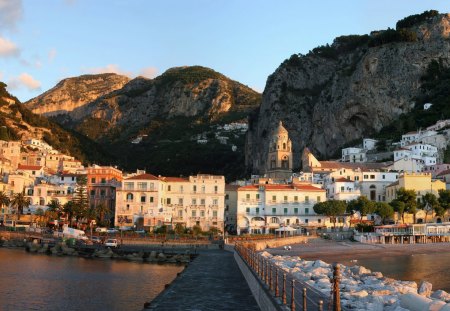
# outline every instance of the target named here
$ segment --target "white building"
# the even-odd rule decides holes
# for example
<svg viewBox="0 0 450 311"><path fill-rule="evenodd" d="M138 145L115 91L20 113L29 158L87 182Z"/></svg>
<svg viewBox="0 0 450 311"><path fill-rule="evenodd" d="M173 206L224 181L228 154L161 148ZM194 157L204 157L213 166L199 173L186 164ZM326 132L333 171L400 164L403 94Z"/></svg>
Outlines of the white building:
<svg viewBox="0 0 450 311"><path fill-rule="evenodd" d="M362 148L350 147L342 149L342 162L350 162L354 163L359 162L366 162L366 150Z"/></svg>
<svg viewBox="0 0 450 311"><path fill-rule="evenodd" d="M379 141L371 138L364 138L363 141L363 148L366 150L374 150L376 147L376 145L378 142Z"/></svg>
<svg viewBox="0 0 450 311"><path fill-rule="evenodd" d="M326 188L327 194L327 198L329 199L349 201L358 198L361 194L360 189L355 185L355 181L349 179L343 178L339 178L334 180L334 182L328 183Z"/></svg>

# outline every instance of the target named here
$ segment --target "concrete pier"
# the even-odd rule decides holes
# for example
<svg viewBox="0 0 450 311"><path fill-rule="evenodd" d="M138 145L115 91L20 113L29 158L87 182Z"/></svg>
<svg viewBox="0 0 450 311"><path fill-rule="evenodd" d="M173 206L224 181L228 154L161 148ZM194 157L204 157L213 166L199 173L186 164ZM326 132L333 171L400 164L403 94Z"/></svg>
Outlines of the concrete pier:
<svg viewBox="0 0 450 311"><path fill-rule="evenodd" d="M171 285L162 292L159 296L155 298L145 310L233 310L247 311L260 310L238 266L233 257L233 253L222 250L211 250L207 251L201 251L197 258L186 268L180 276L173 281Z"/></svg>

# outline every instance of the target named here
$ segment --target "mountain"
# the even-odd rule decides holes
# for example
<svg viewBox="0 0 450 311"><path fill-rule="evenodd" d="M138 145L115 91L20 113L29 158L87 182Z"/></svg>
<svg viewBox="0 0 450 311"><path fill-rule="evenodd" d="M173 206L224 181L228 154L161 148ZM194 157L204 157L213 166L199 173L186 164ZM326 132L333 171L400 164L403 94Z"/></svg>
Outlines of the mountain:
<svg viewBox="0 0 450 311"><path fill-rule="evenodd" d="M373 32L368 35L354 35L337 37L331 45L317 47L305 55L295 54L281 64L268 78L259 110L251 116L246 141L246 165L254 172L263 172L268 152L268 141L271 132L281 120L288 131L293 144L294 159L294 168L300 168L302 149L307 146L320 157L327 158L334 154L343 146L361 138L373 135L413 109L423 104L419 99L424 100L423 78L433 61L447 68L450 62L450 14L440 14L436 11L428 11L421 14L410 16L398 22L396 28Z"/></svg>
<svg viewBox="0 0 450 311"><path fill-rule="evenodd" d="M112 159L98 144L79 134L72 131L67 131L57 124L49 120L45 117L34 114L20 103L18 99L11 95L6 89L6 84L0 82L0 125L2 128L0 135L0 140L15 140L31 138L37 138L45 141L56 149L64 153L74 156L85 163L108 161Z"/></svg>
<svg viewBox="0 0 450 311"><path fill-rule="evenodd" d="M138 77L127 82L121 87L107 92L92 92L89 84L85 82L87 75L65 80L52 89L24 104L38 113L46 115L53 114L53 120L65 127L76 131L98 142L119 158L119 163L128 169L144 168L158 174L189 174L201 172L227 174L233 176L244 174L244 149L245 135L240 131L219 134L218 126L237 121L246 124L248 114L260 105L261 95L249 88L211 69L199 66L179 67L170 69L154 79ZM65 94L79 94L77 84L82 84L81 94L93 94L77 98ZM197 143L198 138L204 138L208 141L205 145ZM229 137L224 145L223 138L215 138L223 134ZM89 79L96 80L96 76L88 76ZM52 98L52 103L48 104L48 98ZM231 150L234 144L238 150Z"/></svg>

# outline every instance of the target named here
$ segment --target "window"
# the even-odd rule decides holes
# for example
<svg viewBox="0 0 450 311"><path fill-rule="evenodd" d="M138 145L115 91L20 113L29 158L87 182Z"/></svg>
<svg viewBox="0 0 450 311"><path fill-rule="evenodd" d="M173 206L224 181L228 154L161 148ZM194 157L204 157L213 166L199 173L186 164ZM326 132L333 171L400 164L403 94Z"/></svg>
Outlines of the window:
<svg viewBox="0 0 450 311"><path fill-rule="evenodd" d="M247 207L246 209L246 213L250 213L250 208Z"/></svg>
<svg viewBox="0 0 450 311"><path fill-rule="evenodd" d="M124 185L125 190L133 190L134 186L134 183L132 182L125 182Z"/></svg>
<svg viewBox="0 0 450 311"><path fill-rule="evenodd" d="M321 202L321 197L319 196L317 196L317 202Z"/></svg>
<svg viewBox="0 0 450 311"><path fill-rule="evenodd" d="M91 183L95 183L96 181L96 179L95 178L91 178Z"/></svg>
<svg viewBox="0 0 450 311"><path fill-rule="evenodd" d="M145 182L138 182L137 185L138 190L147 190L147 183Z"/></svg>
<svg viewBox="0 0 450 311"><path fill-rule="evenodd" d="M146 196L145 195L141 195L141 203L145 203L146 201Z"/></svg>
<svg viewBox="0 0 450 311"><path fill-rule="evenodd" d="M130 205L128 203L126 206L127 211L129 211L130 207Z"/></svg>
<svg viewBox="0 0 450 311"><path fill-rule="evenodd" d="M197 191L197 187L195 184L193 187L193 192L195 193Z"/></svg>
<svg viewBox="0 0 450 311"><path fill-rule="evenodd" d="M218 205L218 199L213 199L213 205L216 206Z"/></svg>
<svg viewBox="0 0 450 311"><path fill-rule="evenodd" d="M171 204L171 198L167 198L166 200L167 204Z"/></svg>
<svg viewBox="0 0 450 311"><path fill-rule="evenodd" d="M288 197L286 196L284 196L284 202L287 203L288 199Z"/></svg>
<svg viewBox="0 0 450 311"><path fill-rule="evenodd" d="M364 175L363 177L364 179L368 179L368 175Z"/></svg>
<svg viewBox="0 0 450 311"><path fill-rule="evenodd" d="M154 197L150 197L149 199L150 203L153 203L154 201Z"/></svg>
<svg viewBox="0 0 450 311"><path fill-rule="evenodd" d="M218 191L218 186L214 186L214 193L217 193Z"/></svg>
<svg viewBox="0 0 450 311"><path fill-rule="evenodd" d="M202 210L200 212L200 217L205 217L205 212L206 211Z"/></svg>
<svg viewBox="0 0 450 311"><path fill-rule="evenodd" d="M287 215L288 213L288 209L286 208L284 208L284 215Z"/></svg>
<svg viewBox="0 0 450 311"><path fill-rule="evenodd" d="M309 196L305 196L305 203L309 203Z"/></svg>
<svg viewBox="0 0 450 311"><path fill-rule="evenodd" d="M272 208L272 214L276 214L276 208Z"/></svg>
<svg viewBox="0 0 450 311"><path fill-rule="evenodd" d="M375 179L375 175L370 175L370 179Z"/></svg>
<svg viewBox="0 0 450 311"><path fill-rule="evenodd" d="M102 189L100 190L100 194L103 198L106 194L106 190Z"/></svg>
<svg viewBox="0 0 450 311"><path fill-rule="evenodd" d="M197 204L197 200L196 199L192 199L192 205L196 205Z"/></svg>
<svg viewBox="0 0 450 311"><path fill-rule="evenodd" d="M225 196L225 200L229 200L229 195L227 193Z"/></svg>
<svg viewBox="0 0 450 311"><path fill-rule="evenodd" d="M206 186L202 185L201 190L202 193L205 193L205 187Z"/></svg>
<svg viewBox="0 0 450 311"><path fill-rule="evenodd" d="M318 223L320 224L322 220L323 219L318 219Z"/></svg>
<svg viewBox="0 0 450 311"><path fill-rule="evenodd" d="M101 178L101 183L104 183L102 184L106 183L106 178Z"/></svg>
<svg viewBox="0 0 450 311"><path fill-rule="evenodd" d="M183 193L183 186L180 186L180 193Z"/></svg>
<svg viewBox="0 0 450 311"><path fill-rule="evenodd" d="M95 196L95 190L90 190L90 194L91 196Z"/></svg>
<svg viewBox="0 0 450 311"><path fill-rule="evenodd" d="M276 196L272 196L272 202L276 202Z"/></svg>
<svg viewBox="0 0 450 311"><path fill-rule="evenodd" d="M257 206L256 210L256 214L259 214L259 208Z"/></svg>
<svg viewBox="0 0 450 311"><path fill-rule="evenodd" d="M297 203L298 201L298 196L294 196L294 202Z"/></svg>
<svg viewBox="0 0 450 311"><path fill-rule="evenodd" d="M294 208L294 214L298 214L298 208Z"/></svg>
<svg viewBox="0 0 450 311"><path fill-rule="evenodd" d="M355 176L354 179L355 181L359 181L359 176Z"/></svg>
<svg viewBox="0 0 450 311"><path fill-rule="evenodd" d="M183 198L179 198L178 200L178 204L181 205L183 205Z"/></svg>
<svg viewBox="0 0 450 311"><path fill-rule="evenodd" d="M286 219L286 224L289 225L290 223L290 219Z"/></svg>
<svg viewBox="0 0 450 311"><path fill-rule="evenodd" d="M250 200L250 194L246 194L246 200Z"/></svg>
<svg viewBox="0 0 450 311"><path fill-rule="evenodd" d="M126 200L129 201L133 201L133 194L132 193L128 193L126 196Z"/></svg>
<svg viewBox="0 0 450 311"><path fill-rule="evenodd" d="M184 211L180 210L178 212L178 217L183 217L183 212Z"/></svg>
<svg viewBox="0 0 450 311"><path fill-rule="evenodd" d="M259 200L260 198L260 196L257 192L256 196L256 200Z"/></svg>
<svg viewBox="0 0 450 311"><path fill-rule="evenodd" d="M196 210L192 210L192 217L196 217Z"/></svg>
<svg viewBox="0 0 450 311"><path fill-rule="evenodd" d="M307 219L305 219L305 224L308 224L309 222L309 220Z"/></svg>
<svg viewBox="0 0 450 311"><path fill-rule="evenodd" d="M213 211L213 217L217 217L218 213L217 211Z"/></svg>
<svg viewBox="0 0 450 311"><path fill-rule="evenodd" d="M153 191L154 189L154 183L150 183L150 191Z"/></svg>
<svg viewBox="0 0 450 311"><path fill-rule="evenodd" d="M382 178L383 179L385 179L385 175L383 173Z"/></svg>
<svg viewBox="0 0 450 311"><path fill-rule="evenodd" d="M305 208L305 214L309 214L309 208Z"/></svg>
<svg viewBox="0 0 450 311"><path fill-rule="evenodd" d="M205 205L205 199L201 199L200 201L200 205Z"/></svg>

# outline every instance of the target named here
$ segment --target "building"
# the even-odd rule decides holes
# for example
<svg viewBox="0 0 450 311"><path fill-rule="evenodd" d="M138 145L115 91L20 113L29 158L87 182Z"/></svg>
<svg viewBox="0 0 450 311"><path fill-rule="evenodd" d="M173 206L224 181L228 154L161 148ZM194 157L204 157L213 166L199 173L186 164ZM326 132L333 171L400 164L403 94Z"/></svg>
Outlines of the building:
<svg viewBox="0 0 450 311"><path fill-rule="evenodd" d="M386 187L386 198L389 203L397 197L396 191L403 187L407 190L414 190L416 193L418 202L421 198L421 197L427 193L432 193L438 196L438 190L446 190L446 183L440 180L432 180L430 173L409 173L405 172L399 176L399 180L391 184Z"/></svg>
<svg viewBox="0 0 450 311"><path fill-rule="evenodd" d="M240 186L238 185L226 185L225 188L225 230L230 233L234 234L237 230L237 191Z"/></svg>
<svg viewBox="0 0 450 311"><path fill-rule="evenodd" d="M11 161L11 165L13 169L17 168L20 161L21 151L21 143L18 141L0 141L0 154Z"/></svg>
<svg viewBox="0 0 450 311"><path fill-rule="evenodd" d="M133 228L135 226L140 229L144 227L151 228L160 227L166 222L171 220L165 218L163 206L163 199L161 198L162 188L161 182L159 178L151 174L144 173L123 179L121 187L117 188L116 195L115 224L121 227Z"/></svg>
<svg viewBox="0 0 450 311"><path fill-rule="evenodd" d="M371 138L364 138L363 141L363 148L366 150L372 150L376 149L376 146L378 142L379 141Z"/></svg>
<svg viewBox="0 0 450 311"><path fill-rule="evenodd" d="M259 184L245 186L238 188L237 201L237 234L250 233L275 233L275 230L283 226L288 226L300 229L301 228L326 226L326 217L316 214L313 209L314 203L326 201L326 191L308 184Z"/></svg>
<svg viewBox="0 0 450 311"><path fill-rule="evenodd" d="M44 172L44 168L42 166L24 165L19 164L18 167L17 171L20 172L24 172L35 178L38 177L43 178L45 174Z"/></svg>
<svg viewBox="0 0 450 311"><path fill-rule="evenodd" d="M359 188L355 185L355 181L350 180L345 178L339 178L328 184L326 189L327 193L327 198L329 199L349 201L357 198L361 196L361 192Z"/></svg>
<svg viewBox="0 0 450 311"><path fill-rule="evenodd" d="M365 162L367 161L366 152L367 152L364 148L348 147L350 148L346 148L342 149L342 157L341 161L344 162L353 162L351 163L360 162Z"/></svg>
<svg viewBox="0 0 450 311"><path fill-rule="evenodd" d="M278 126L273 132L269 144L269 148L268 157L266 165L266 175L270 178L282 180L287 180L291 177L292 173L293 162L292 155L292 143L288 136L288 132L283 126L282 122L280 121Z"/></svg>
<svg viewBox="0 0 450 311"><path fill-rule="evenodd" d="M380 171L363 171L360 180L359 184L359 188L361 192L361 195L366 196L370 200L380 202L386 201L386 187L396 181L397 181L399 174L398 172Z"/></svg>
<svg viewBox="0 0 450 311"><path fill-rule="evenodd" d="M88 167L86 171L87 175L87 188L90 207L93 208L101 204L105 205L108 208L113 212L115 208L116 204L116 189L120 187L123 178L122 171L114 167L108 166L102 166L95 165Z"/></svg>

